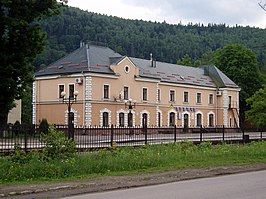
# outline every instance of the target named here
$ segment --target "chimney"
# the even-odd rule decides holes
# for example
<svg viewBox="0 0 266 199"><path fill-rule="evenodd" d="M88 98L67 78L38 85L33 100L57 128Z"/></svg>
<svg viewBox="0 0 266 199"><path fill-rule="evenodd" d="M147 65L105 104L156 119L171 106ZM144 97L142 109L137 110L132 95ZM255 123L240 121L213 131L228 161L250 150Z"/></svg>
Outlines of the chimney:
<svg viewBox="0 0 266 199"><path fill-rule="evenodd" d="M156 67L156 60L153 60L153 63L152 65L155 69Z"/></svg>
<svg viewBox="0 0 266 199"><path fill-rule="evenodd" d="M157 60L153 59L153 55L154 54L150 53L150 66L155 68L156 66L156 61Z"/></svg>
<svg viewBox="0 0 266 199"><path fill-rule="evenodd" d="M153 56L151 52L150 55L150 66L153 67Z"/></svg>

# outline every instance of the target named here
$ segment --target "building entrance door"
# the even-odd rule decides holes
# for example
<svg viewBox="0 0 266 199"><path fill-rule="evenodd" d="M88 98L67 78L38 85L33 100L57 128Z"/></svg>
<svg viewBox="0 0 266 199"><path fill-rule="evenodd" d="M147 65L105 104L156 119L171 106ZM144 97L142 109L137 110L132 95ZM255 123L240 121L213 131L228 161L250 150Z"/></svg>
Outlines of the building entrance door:
<svg viewBox="0 0 266 199"><path fill-rule="evenodd" d="M142 123L143 127L147 127L147 113L143 113L145 114L142 114Z"/></svg>

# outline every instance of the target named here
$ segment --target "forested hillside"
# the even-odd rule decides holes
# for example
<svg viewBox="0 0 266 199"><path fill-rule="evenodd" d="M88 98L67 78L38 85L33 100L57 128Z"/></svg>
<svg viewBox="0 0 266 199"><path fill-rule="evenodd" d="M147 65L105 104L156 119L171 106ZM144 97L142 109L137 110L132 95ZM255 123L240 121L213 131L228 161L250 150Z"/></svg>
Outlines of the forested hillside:
<svg viewBox="0 0 266 199"><path fill-rule="evenodd" d="M202 57L203 54L209 51L213 51L227 44L236 43L244 44L247 47L252 49L256 54L261 68L265 65L266 43L266 29L236 26L231 28L224 24L210 24L206 27L201 24L186 24L170 25L166 23L147 22L140 20L127 20L116 17L101 15L84 11L71 7L62 9L62 14L48 19L42 22L42 28L47 33L48 41L48 45L44 53L39 56L34 64L37 68L49 64L64 55L79 47L80 41L97 41L107 43L109 47L122 54L125 55L148 59L151 52L156 60L174 63L188 54L194 61Z"/></svg>

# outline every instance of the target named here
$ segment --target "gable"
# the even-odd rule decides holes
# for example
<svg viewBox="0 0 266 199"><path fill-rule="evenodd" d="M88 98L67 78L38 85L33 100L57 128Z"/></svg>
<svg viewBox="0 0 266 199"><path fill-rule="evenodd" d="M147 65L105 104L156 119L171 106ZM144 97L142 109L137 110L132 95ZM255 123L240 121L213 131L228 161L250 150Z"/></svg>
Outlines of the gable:
<svg viewBox="0 0 266 199"><path fill-rule="evenodd" d="M129 57L126 56L124 57L117 61L118 62L110 66L110 67L114 72L117 75L122 76L126 76L127 78L131 77L130 78L138 77L139 75L139 68L133 63Z"/></svg>

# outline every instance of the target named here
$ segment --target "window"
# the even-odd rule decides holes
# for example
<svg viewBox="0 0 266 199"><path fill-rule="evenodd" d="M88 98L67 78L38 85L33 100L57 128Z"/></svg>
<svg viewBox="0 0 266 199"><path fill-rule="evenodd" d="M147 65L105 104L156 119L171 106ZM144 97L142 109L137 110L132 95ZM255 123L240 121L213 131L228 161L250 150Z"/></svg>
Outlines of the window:
<svg viewBox="0 0 266 199"><path fill-rule="evenodd" d="M124 113L119 113L119 125L120 127L124 127Z"/></svg>
<svg viewBox="0 0 266 199"><path fill-rule="evenodd" d="M147 120L148 116L147 113L143 113L142 116L142 127L147 127Z"/></svg>
<svg viewBox="0 0 266 199"><path fill-rule="evenodd" d="M157 91L157 100L160 101L161 99L161 90L159 88Z"/></svg>
<svg viewBox="0 0 266 199"><path fill-rule="evenodd" d="M130 111L130 113L128 113L128 127L133 127L133 115Z"/></svg>
<svg viewBox="0 0 266 199"><path fill-rule="evenodd" d="M127 100L129 99L129 88L125 86L124 89L124 99Z"/></svg>
<svg viewBox="0 0 266 199"><path fill-rule="evenodd" d="M109 99L109 85L104 85L104 99Z"/></svg>
<svg viewBox="0 0 266 199"><path fill-rule="evenodd" d="M209 126L212 127L214 126L214 115L213 114L209 114Z"/></svg>
<svg viewBox="0 0 266 199"><path fill-rule="evenodd" d="M201 103L201 93L197 93L197 96L196 103Z"/></svg>
<svg viewBox="0 0 266 199"><path fill-rule="evenodd" d="M58 90L59 93L58 94L59 98L63 98L64 97L60 94L65 91L65 86L63 85L59 85Z"/></svg>
<svg viewBox="0 0 266 199"><path fill-rule="evenodd" d="M228 102L229 108L232 108L232 96L228 96Z"/></svg>
<svg viewBox="0 0 266 199"><path fill-rule="evenodd" d="M103 127L108 127L109 126L108 121L108 112L103 112Z"/></svg>
<svg viewBox="0 0 266 199"><path fill-rule="evenodd" d="M169 124L170 126L174 126L175 124L175 113L173 112L171 112L169 116Z"/></svg>
<svg viewBox="0 0 266 199"><path fill-rule="evenodd" d="M69 84L69 98L72 99L74 98L74 84Z"/></svg>
<svg viewBox="0 0 266 199"><path fill-rule="evenodd" d="M188 99L189 101L188 96L188 92L185 91L184 94L184 102L187 103L188 103Z"/></svg>
<svg viewBox="0 0 266 199"><path fill-rule="evenodd" d="M158 112L158 127L161 127L161 114L162 113Z"/></svg>
<svg viewBox="0 0 266 199"><path fill-rule="evenodd" d="M174 90L170 90L170 101L173 102L175 101L175 91Z"/></svg>
<svg viewBox="0 0 266 199"><path fill-rule="evenodd" d="M186 114L184 114L184 128L188 128L189 126L189 116L186 112Z"/></svg>
<svg viewBox="0 0 266 199"><path fill-rule="evenodd" d="M199 126L203 125L202 124L202 116L199 112L196 116L197 121L196 125Z"/></svg>
<svg viewBox="0 0 266 199"><path fill-rule="evenodd" d="M209 94L209 104L213 104L214 100L213 102L213 94Z"/></svg>
<svg viewBox="0 0 266 199"><path fill-rule="evenodd" d="M129 73L130 69L128 65L126 65L124 69L125 69L125 73Z"/></svg>
<svg viewBox="0 0 266 199"><path fill-rule="evenodd" d="M148 93L147 88L143 88L142 93L142 99L143 101L147 101L148 99L147 95L149 95L147 93L147 91Z"/></svg>

